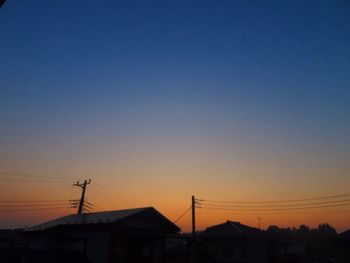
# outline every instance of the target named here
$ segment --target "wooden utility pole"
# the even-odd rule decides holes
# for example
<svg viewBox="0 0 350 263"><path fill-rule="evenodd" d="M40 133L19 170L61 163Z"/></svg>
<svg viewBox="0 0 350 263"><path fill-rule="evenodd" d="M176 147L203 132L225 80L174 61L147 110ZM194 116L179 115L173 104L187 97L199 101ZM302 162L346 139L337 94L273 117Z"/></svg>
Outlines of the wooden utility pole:
<svg viewBox="0 0 350 263"><path fill-rule="evenodd" d="M261 217L257 217L259 224L258 225L260 231L261 229Z"/></svg>
<svg viewBox="0 0 350 263"><path fill-rule="evenodd" d="M77 183L73 184L73 186L77 186L82 188L82 193L78 208L77 214L81 214L83 210L85 198L85 194L87 185L91 183L91 182L90 178L87 182L87 180L84 180L84 183L79 183L79 180Z"/></svg>
<svg viewBox="0 0 350 263"><path fill-rule="evenodd" d="M192 236L194 239L196 234L195 219L195 209L196 205L195 196L192 196Z"/></svg>

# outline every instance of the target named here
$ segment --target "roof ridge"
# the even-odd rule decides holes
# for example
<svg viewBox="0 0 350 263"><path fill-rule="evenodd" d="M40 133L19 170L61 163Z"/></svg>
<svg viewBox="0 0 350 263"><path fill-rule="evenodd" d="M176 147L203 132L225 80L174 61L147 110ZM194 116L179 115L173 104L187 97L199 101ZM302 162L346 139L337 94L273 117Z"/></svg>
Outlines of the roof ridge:
<svg viewBox="0 0 350 263"><path fill-rule="evenodd" d="M154 207L151 206L147 207L143 207L131 208L125 209L111 210L99 211L95 212L83 213L80 215L88 215L93 214L106 213L110 212L125 211L135 210L139 210L143 209L143 210L152 208ZM78 215L76 214L70 214L73 215Z"/></svg>
<svg viewBox="0 0 350 263"><path fill-rule="evenodd" d="M243 234L243 232L237 225L236 227L236 222L229 221L228 223L233 227L241 234Z"/></svg>
<svg viewBox="0 0 350 263"><path fill-rule="evenodd" d="M155 209L152 207L144 207L140 208L134 208L118 210L105 211L89 213L77 214L72 214L60 217L28 228L28 230L39 230L49 228L60 225L74 224L97 223L102 223L100 222L108 223L125 218L137 213L142 212L149 209Z"/></svg>

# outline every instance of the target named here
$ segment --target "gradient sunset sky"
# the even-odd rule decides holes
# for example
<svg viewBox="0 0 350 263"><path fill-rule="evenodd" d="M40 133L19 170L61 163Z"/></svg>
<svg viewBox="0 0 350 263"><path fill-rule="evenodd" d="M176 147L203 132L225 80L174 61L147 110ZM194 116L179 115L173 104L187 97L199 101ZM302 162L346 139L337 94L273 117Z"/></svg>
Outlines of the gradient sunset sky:
<svg viewBox="0 0 350 263"><path fill-rule="evenodd" d="M71 185L78 179L92 178L87 194L89 200L104 209L153 206L173 221L190 206L191 195L209 199L247 201L296 199L350 193L350 2L346 0L295 0L291 1L201 0L146 1L118 0L85 1L7 0L0 10L0 200L70 199L79 197L79 190ZM341 230L350 228L350 206L312 211L263 213L234 211L224 212L198 210L198 229L229 219L257 227L257 217L262 217L262 225L298 226L303 223L312 226L327 222ZM0 227L31 225L74 211L66 209L61 211L0 212ZM190 228L190 217L186 216L178 224L185 231Z"/></svg>

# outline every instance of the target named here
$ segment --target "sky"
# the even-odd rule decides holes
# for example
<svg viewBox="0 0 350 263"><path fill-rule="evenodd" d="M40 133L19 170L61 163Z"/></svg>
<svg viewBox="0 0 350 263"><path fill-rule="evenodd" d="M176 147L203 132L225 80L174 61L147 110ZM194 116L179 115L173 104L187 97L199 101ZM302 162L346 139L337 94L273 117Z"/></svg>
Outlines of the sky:
<svg viewBox="0 0 350 263"><path fill-rule="evenodd" d="M252 1L238 0L135 1L131 0L75 1L7 0L0 10L0 200L42 200L79 198L80 189L71 185L77 180L92 179L87 191L88 200L106 210L134 207L153 206L174 221L189 207L192 194L201 199L242 201L285 200L349 193L350 173L350 4L347 0ZM259 216L263 227L273 224L284 226L311 225L328 222L340 230L349 229L350 207L346 206L313 211L264 213L260 212L198 210L198 229L230 219L257 227ZM74 211L65 208L54 210L0 212L0 227L31 225ZM177 223L185 231L190 230L190 216L186 216Z"/></svg>

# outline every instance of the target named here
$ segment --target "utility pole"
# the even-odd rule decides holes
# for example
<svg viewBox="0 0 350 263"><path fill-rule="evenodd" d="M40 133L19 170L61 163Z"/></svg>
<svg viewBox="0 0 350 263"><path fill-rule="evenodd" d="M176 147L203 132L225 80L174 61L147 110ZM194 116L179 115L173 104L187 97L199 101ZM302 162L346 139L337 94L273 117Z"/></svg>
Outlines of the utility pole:
<svg viewBox="0 0 350 263"><path fill-rule="evenodd" d="M77 186L82 188L82 193L78 208L77 214L81 214L83 209L85 198L85 194L87 185L91 183L91 182L90 178L87 182L87 180L84 180L84 183L79 183L79 181L78 181L74 184L73 185L73 186Z"/></svg>
<svg viewBox="0 0 350 263"><path fill-rule="evenodd" d="M257 226L259 226L259 230L261 230L261 217L257 217L258 221L259 221L259 225Z"/></svg>
<svg viewBox="0 0 350 263"><path fill-rule="evenodd" d="M192 236L194 239L196 234L195 219L195 209L196 205L195 196L192 196Z"/></svg>

